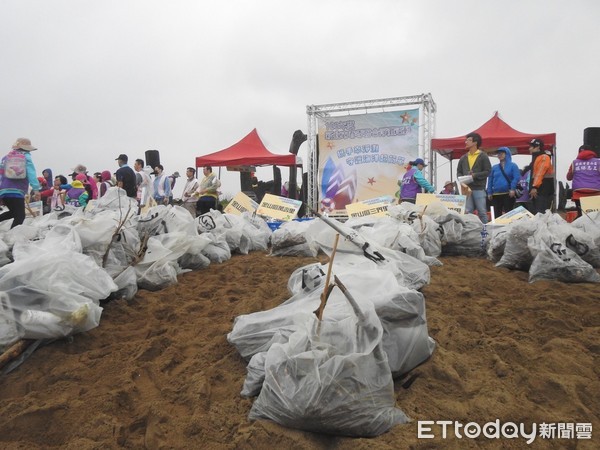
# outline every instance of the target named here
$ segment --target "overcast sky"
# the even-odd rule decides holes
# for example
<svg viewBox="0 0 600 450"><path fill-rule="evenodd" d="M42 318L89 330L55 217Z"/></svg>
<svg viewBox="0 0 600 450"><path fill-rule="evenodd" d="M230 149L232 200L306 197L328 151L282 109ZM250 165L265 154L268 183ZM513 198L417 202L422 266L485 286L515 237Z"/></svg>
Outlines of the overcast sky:
<svg viewBox="0 0 600 450"><path fill-rule="evenodd" d="M47 166L64 175L80 162L92 172L117 169L115 159L121 152L138 159L149 149L158 149L166 171L184 173L187 166L194 165L196 157L229 147L255 128L271 152L286 154L294 130L307 131L306 106L431 93L437 105L436 137L454 137L478 128L496 112L515 129L529 133L557 133L558 178L562 180L582 141L585 127L600 127L600 2L593 0L552 1L410 0L305 0L293 2L282 0L213 1L185 0L1 0L0 5L0 93L0 142L7 151L17 137L28 137L39 150L32 154L39 174ZM232 195L239 190L238 175L223 175L223 191ZM306 160L306 142L299 153Z"/></svg>

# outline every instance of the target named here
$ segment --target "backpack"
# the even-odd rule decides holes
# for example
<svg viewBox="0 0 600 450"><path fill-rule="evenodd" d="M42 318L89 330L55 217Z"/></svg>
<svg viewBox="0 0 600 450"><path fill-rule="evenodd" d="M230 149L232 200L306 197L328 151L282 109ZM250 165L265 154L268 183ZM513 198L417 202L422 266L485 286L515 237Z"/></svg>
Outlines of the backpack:
<svg viewBox="0 0 600 450"><path fill-rule="evenodd" d="M18 180L27 178L26 162L26 158L25 153L17 150L11 150L4 158L4 176L5 178Z"/></svg>

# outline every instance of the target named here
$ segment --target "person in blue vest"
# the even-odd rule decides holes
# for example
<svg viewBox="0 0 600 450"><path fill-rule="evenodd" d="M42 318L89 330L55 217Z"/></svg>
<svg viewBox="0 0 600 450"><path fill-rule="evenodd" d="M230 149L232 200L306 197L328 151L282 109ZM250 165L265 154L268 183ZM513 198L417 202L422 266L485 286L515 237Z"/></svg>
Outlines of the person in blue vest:
<svg viewBox="0 0 600 450"><path fill-rule="evenodd" d="M566 178L570 181L572 180L572 185L573 193L572 198L576 205L578 218L582 216L581 201L581 197L600 195L600 159L588 144L580 146L577 158L573 161L569 168Z"/></svg>
<svg viewBox="0 0 600 450"><path fill-rule="evenodd" d="M427 193L434 193L435 189L424 177L422 173L423 168L427 166L422 158L418 158L414 161L409 162L410 167L398 182L400 186L400 203L403 202L416 203L416 195L424 191Z"/></svg>

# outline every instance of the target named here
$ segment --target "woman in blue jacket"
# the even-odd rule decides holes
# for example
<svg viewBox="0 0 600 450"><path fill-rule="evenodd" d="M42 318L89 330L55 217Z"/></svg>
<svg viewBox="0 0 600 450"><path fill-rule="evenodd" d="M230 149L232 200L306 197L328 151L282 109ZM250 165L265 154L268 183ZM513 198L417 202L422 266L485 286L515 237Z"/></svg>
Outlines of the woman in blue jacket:
<svg viewBox="0 0 600 450"><path fill-rule="evenodd" d="M512 158L510 150L506 147L500 147L497 152L499 163L493 166L488 178L487 191L488 197L494 209L495 217L498 217L510 211L514 208L516 197L516 190L517 184L521 175L518 166L512 162Z"/></svg>

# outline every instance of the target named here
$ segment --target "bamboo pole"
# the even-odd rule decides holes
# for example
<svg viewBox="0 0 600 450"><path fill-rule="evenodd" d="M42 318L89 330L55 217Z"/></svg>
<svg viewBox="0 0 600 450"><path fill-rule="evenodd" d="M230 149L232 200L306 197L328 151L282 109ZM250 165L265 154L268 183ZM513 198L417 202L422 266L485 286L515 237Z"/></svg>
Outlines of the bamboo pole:
<svg viewBox="0 0 600 450"><path fill-rule="evenodd" d="M323 311L330 293L331 291L330 284L333 262L335 256L340 234L336 233L335 239L326 277L324 289L320 296L321 300L319 307L315 312L320 323L322 319Z"/></svg>

